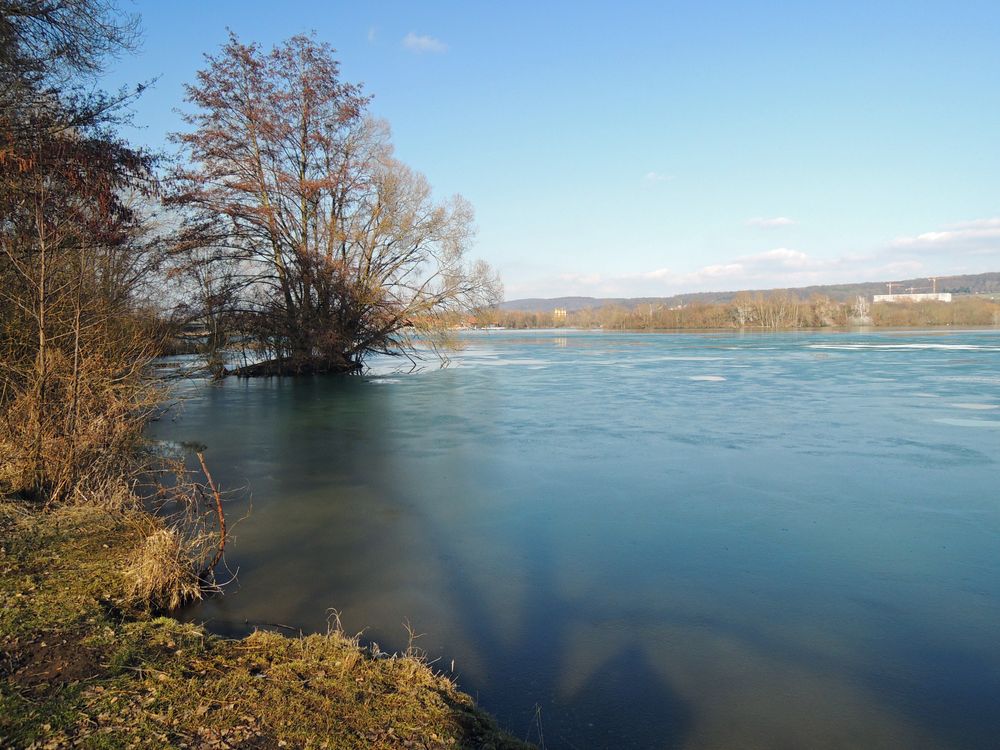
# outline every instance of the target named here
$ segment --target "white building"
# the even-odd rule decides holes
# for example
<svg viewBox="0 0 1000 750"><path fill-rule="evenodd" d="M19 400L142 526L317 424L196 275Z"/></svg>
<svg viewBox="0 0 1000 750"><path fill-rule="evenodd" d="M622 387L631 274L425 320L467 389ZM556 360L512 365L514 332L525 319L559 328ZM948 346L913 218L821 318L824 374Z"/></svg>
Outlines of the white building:
<svg viewBox="0 0 1000 750"><path fill-rule="evenodd" d="M929 301L952 302L952 293L907 293L905 294L891 294L873 295L873 303L886 302L920 302Z"/></svg>

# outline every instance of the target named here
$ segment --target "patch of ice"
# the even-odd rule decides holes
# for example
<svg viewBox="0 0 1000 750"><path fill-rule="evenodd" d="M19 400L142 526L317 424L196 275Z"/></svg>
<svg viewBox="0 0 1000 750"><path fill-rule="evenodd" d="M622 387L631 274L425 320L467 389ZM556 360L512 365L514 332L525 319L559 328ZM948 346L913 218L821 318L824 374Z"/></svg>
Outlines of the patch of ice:
<svg viewBox="0 0 1000 750"><path fill-rule="evenodd" d="M850 350L934 350L957 351L1000 351L1000 347L965 344L910 343L882 344L850 343L842 344L808 344L806 348L819 349Z"/></svg>
<svg viewBox="0 0 1000 750"><path fill-rule="evenodd" d="M934 420L935 422L951 426L982 428L991 428L996 429L1000 428L1000 420L955 419L945 418Z"/></svg>
<svg viewBox="0 0 1000 750"><path fill-rule="evenodd" d="M477 356L467 356L455 358L468 366L483 366L488 367L511 366L546 366L551 363L545 360L528 358L492 359L479 358L477 352Z"/></svg>
<svg viewBox="0 0 1000 750"><path fill-rule="evenodd" d="M975 375L973 376L938 376L934 379L939 381L994 385L1000 385L1000 375Z"/></svg>

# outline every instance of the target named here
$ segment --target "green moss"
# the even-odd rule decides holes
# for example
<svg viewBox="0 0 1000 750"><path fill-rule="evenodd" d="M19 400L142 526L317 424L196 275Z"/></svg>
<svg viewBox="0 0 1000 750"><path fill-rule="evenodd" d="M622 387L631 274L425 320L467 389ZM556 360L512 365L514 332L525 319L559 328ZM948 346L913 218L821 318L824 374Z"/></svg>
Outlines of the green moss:
<svg viewBox="0 0 1000 750"><path fill-rule="evenodd" d="M406 657L376 658L339 632L295 638L260 631L240 640L218 639L200 628L129 608L122 572L148 526L148 519L79 508L40 512L9 501L0 503L0 746L40 748L78 746L88 748L162 747L329 748L525 748L524 744L510 738L449 681L416 659Z"/></svg>

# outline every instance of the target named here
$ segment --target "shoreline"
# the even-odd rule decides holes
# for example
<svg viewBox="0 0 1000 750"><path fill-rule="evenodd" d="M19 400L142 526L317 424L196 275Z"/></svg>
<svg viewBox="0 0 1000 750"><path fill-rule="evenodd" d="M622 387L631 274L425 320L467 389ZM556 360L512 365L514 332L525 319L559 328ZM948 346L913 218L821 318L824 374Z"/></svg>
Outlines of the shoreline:
<svg viewBox="0 0 1000 750"><path fill-rule="evenodd" d="M146 608L128 595L124 572L156 520L140 511L114 513L89 506L67 506L48 510L9 499L0 499L0 724L0 735L8 747L57 748L74 746L135 747L493 748L497 750L525 750L532 747L511 737L448 678L433 671L417 652L390 655L376 651L332 626L325 634L292 636L259 629L238 640L210 634L204 627L185 623Z"/></svg>
<svg viewBox="0 0 1000 750"><path fill-rule="evenodd" d="M908 326L904 325L857 325L780 327L776 328L758 327L670 327L634 328L571 326L551 327L553 326L488 328L461 328L458 333L489 334L519 332L544 332L548 333L567 332L608 333L695 333L758 334L803 333L871 333L900 331L904 332L949 333L988 331L1000 331L1000 324L954 324L949 323L937 325L925 324Z"/></svg>

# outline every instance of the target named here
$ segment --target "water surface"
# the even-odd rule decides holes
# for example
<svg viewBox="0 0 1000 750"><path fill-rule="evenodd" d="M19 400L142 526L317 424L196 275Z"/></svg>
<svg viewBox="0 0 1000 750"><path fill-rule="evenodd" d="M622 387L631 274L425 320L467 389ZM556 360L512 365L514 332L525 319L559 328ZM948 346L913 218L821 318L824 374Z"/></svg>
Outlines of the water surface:
<svg viewBox="0 0 1000 750"><path fill-rule="evenodd" d="M449 368L403 374L382 361L369 377L252 380L187 386L184 403L152 428L156 438L202 442L217 480L252 490L252 513L236 526L226 559L239 578L227 596L194 606L186 615L226 634L269 622L323 631L329 607L340 610L345 627L388 650L406 648L405 620L424 636L416 642L516 735L537 739L539 721L548 748L887 747L996 747L1000 731L1000 509L997 482L1000 447L1000 331L723 334L625 334L594 332L471 333ZM236 502L229 518L244 514L248 504Z"/></svg>

